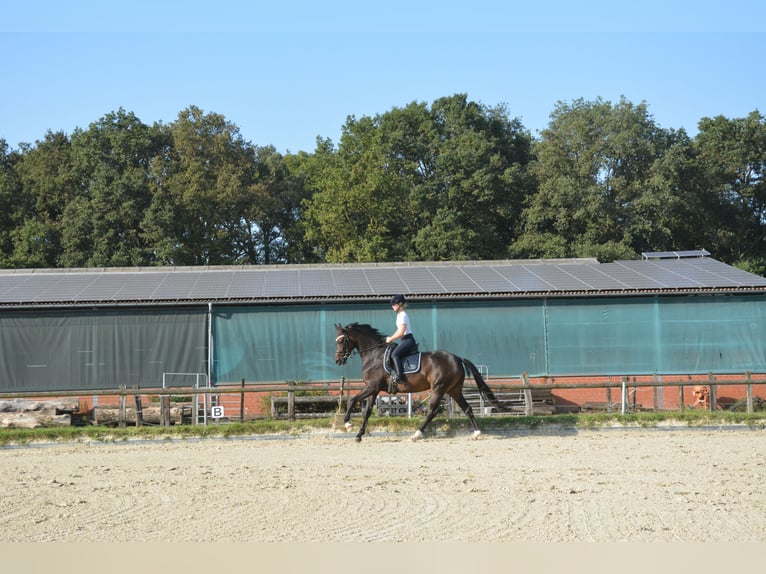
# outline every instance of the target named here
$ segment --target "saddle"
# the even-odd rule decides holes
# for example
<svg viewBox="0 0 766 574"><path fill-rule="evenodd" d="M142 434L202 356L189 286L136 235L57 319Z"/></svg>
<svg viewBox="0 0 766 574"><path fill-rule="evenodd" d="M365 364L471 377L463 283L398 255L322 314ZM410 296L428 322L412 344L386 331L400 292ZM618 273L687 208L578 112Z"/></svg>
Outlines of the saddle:
<svg viewBox="0 0 766 574"><path fill-rule="evenodd" d="M402 358L402 366L403 374L409 374L418 372L420 370L421 360L421 352L415 346L416 352L408 355ZM395 371L391 354L396 345L392 346L388 346L385 350L383 360L383 366L386 373L393 374Z"/></svg>

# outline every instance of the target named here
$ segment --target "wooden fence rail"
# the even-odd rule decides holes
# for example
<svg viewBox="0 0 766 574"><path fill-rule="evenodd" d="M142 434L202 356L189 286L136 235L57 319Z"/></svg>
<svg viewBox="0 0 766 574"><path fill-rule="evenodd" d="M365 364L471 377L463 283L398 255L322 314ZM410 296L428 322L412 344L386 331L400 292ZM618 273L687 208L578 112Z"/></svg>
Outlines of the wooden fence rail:
<svg viewBox="0 0 766 574"><path fill-rule="evenodd" d="M144 388L123 386L117 389L54 391L28 391L0 392L0 399L19 399L114 396L120 397L121 420L124 424L125 399L131 396L136 397L137 411L142 411L140 396L159 396L163 410L163 425L171 424L166 415L170 396L198 396L239 394L243 406L245 393L286 393L287 419L295 420L296 393L313 392L325 392L329 402L341 400L343 404L352 392L363 388L362 381L347 381L343 377L339 382L300 382L294 381L262 383L245 385L244 379L239 386ZM518 390L523 393L525 405L524 414L532 415L532 390L595 389L621 389L620 398L621 413L625 414L629 409L627 389L643 387L677 387L679 391L679 409L683 411L683 387L703 385L710 387L710 410L716 410L716 388L730 386L746 386L746 411L751 414L754 409L752 385L766 385L766 374L746 372L743 377L719 379L717 375L711 373L704 379L687 376L663 377L648 375L624 375L617 381L578 382L562 383L531 383L527 372L521 375L517 384L509 378L487 380L491 388L507 391ZM650 376L653 380L640 380ZM592 375L593 379L604 375ZM577 379L588 378L586 374ZM244 412L240 405L240 414ZM467 379L468 385L472 379Z"/></svg>

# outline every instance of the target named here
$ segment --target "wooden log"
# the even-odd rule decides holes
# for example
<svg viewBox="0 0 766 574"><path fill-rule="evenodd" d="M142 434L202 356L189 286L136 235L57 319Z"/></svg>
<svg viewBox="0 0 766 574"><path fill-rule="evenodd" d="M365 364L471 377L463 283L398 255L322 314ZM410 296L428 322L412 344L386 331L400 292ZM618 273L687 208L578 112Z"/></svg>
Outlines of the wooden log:
<svg viewBox="0 0 766 574"><path fill-rule="evenodd" d="M169 411L167 421L165 420L162 407L159 406L155 407L143 407L142 411L143 423L161 425L180 424L182 415L182 407L172 407L168 409ZM119 424L120 420L120 407L112 407L98 406L93 410L94 424L101 425ZM135 423L136 419L136 409L127 407L124 412L124 422Z"/></svg>
<svg viewBox="0 0 766 574"><path fill-rule="evenodd" d="M0 400L0 412L22 412L39 411L50 412L56 414L70 414L79 411L79 404L78 400L69 398L70 399L37 400L22 399Z"/></svg>
<svg viewBox="0 0 766 574"><path fill-rule="evenodd" d="M0 428L42 428L58 426L71 426L71 414L65 414L58 415L40 411L30 411L24 412L4 413L0 414Z"/></svg>

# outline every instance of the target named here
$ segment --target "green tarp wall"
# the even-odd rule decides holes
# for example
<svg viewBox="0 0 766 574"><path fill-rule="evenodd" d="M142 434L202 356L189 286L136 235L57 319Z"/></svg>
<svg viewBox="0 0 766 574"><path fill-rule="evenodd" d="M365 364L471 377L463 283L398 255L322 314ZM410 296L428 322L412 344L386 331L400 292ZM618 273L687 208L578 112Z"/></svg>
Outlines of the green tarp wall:
<svg viewBox="0 0 766 574"><path fill-rule="evenodd" d="M487 366L490 376L516 376L525 371L532 375L623 374L661 373L665 374L722 373L766 370L766 299L762 296L698 296L674 297L533 300L498 302L443 302L411 304L408 310L422 351L445 349ZM215 363L213 380L220 383L271 381L314 381L337 380L340 376L359 378L362 361L355 354L344 368L333 364L335 323L367 322L386 334L394 332L394 314L386 304L374 308L367 305L324 306L234 307L214 312Z"/></svg>
<svg viewBox="0 0 766 574"><path fill-rule="evenodd" d="M124 386L161 387L163 373L207 373L207 309L194 310L158 309L124 309L117 310L41 311L0 313L0 390L8 392L25 391L115 389ZM168 386L189 386L195 383L190 377L166 377Z"/></svg>
<svg viewBox="0 0 766 574"><path fill-rule="evenodd" d="M531 375L624 374L672 374L766 372L766 297L759 295L526 300L511 301L414 303L408 307L421 350L446 349L487 367L490 376L518 376L525 371ZM48 310L0 312L0 391L69 390L111 389L126 386L159 387L164 373L207 373L208 348L208 307L53 311ZM357 354L343 368L334 364L335 323L368 322L386 335L394 331L394 314L386 303L345 305L213 306L213 382L217 383L307 381L336 381L340 377L359 378L362 364ZM186 376L166 376L166 386L192 386L196 380Z"/></svg>

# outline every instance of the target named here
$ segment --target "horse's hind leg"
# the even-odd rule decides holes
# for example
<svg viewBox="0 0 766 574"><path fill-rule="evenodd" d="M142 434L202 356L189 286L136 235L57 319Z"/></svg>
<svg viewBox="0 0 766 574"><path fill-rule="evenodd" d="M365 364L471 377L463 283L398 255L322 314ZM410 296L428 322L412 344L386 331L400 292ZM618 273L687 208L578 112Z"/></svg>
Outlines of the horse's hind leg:
<svg viewBox="0 0 766 574"><path fill-rule="evenodd" d="M425 420L418 430L409 439L415 442L423 437L426 429L433 419L438 411L444 395L444 393L433 390L432 393L428 412Z"/></svg>
<svg viewBox="0 0 766 574"><path fill-rule="evenodd" d="M463 393L455 393L454 395L450 395L453 399L469 418L473 431L472 437L475 438L479 436L481 432L471 406L462 394Z"/></svg>

